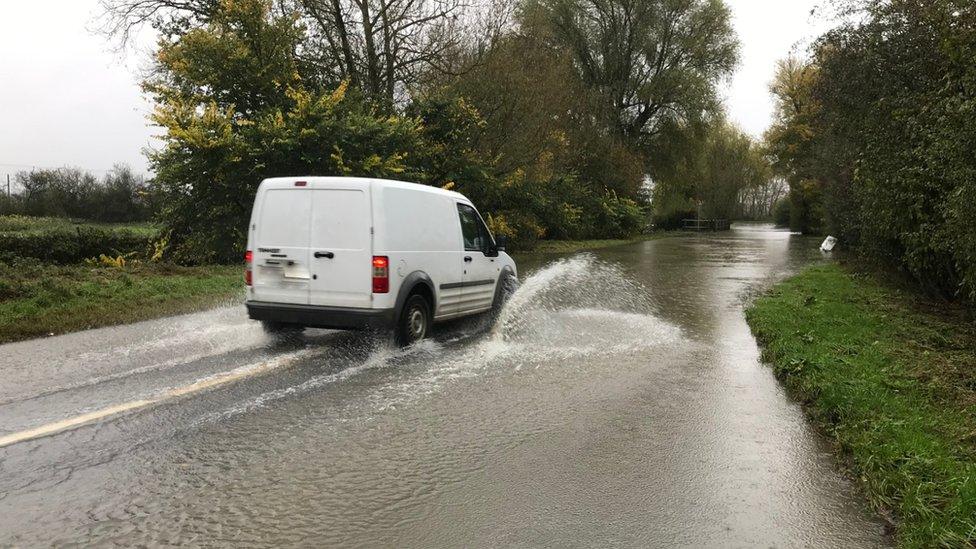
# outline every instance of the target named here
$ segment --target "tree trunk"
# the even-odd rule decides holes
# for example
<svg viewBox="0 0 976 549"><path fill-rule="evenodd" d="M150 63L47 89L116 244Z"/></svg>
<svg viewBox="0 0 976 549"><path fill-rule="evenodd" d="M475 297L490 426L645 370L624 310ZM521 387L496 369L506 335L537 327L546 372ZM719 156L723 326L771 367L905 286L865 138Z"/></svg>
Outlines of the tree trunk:
<svg viewBox="0 0 976 549"><path fill-rule="evenodd" d="M381 92L379 63L374 36L375 31L370 11L369 0L357 0L361 12L362 20L366 62L367 66L367 81L366 89L369 96L374 97L379 96Z"/></svg>
<svg viewBox="0 0 976 549"><path fill-rule="evenodd" d="M343 55L347 73L354 87L358 87L361 81L352 51L349 40L348 33L343 17L340 0L332 0L333 17L340 40Z"/></svg>

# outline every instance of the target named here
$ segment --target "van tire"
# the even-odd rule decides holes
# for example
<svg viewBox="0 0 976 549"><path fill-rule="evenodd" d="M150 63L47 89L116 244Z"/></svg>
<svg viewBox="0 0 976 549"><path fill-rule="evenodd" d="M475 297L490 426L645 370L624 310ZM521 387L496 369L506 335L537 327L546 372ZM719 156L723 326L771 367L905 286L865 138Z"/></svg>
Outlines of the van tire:
<svg viewBox="0 0 976 549"><path fill-rule="evenodd" d="M410 295L406 301L396 325L394 336L397 346L405 347L423 339L429 335L432 323L430 306L427 300L419 293Z"/></svg>
<svg viewBox="0 0 976 549"><path fill-rule="evenodd" d="M498 281L495 294L490 313L492 320L497 319L501 312L505 304L514 293L517 288L517 281L507 270L503 272Z"/></svg>

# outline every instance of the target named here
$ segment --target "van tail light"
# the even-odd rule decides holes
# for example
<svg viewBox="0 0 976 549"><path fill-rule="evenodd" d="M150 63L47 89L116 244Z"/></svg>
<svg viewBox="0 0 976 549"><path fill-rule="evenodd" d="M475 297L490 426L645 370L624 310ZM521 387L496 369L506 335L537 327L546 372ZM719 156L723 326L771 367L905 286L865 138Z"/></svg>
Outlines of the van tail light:
<svg viewBox="0 0 976 549"><path fill-rule="evenodd" d="M372 293L384 294L389 292L389 260L387 256L374 256L372 260Z"/></svg>
<svg viewBox="0 0 976 549"><path fill-rule="evenodd" d="M252 286L252 275L253 253L250 249L245 252L245 264L244 279L247 286Z"/></svg>

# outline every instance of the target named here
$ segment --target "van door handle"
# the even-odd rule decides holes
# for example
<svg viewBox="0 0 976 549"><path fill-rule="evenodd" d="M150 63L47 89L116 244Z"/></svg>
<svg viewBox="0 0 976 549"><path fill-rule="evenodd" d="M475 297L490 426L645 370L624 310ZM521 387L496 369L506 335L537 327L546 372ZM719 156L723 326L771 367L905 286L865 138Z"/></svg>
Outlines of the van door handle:
<svg viewBox="0 0 976 549"><path fill-rule="evenodd" d="M330 259L334 258L334 253L332 252L318 252L318 251L313 254L316 259L325 257L326 258Z"/></svg>
<svg viewBox="0 0 976 549"><path fill-rule="evenodd" d="M465 256L464 258L464 262L469 263L473 260L471 256Z"/></svg>

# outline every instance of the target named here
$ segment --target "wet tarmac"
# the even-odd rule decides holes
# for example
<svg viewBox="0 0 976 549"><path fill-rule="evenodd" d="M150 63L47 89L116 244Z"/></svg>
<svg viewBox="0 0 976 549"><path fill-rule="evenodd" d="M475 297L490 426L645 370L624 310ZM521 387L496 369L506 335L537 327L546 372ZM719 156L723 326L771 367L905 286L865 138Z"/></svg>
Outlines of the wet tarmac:
<svg viewBox="0 0 976 549"><path fill-rule="evenodd" d="M813 430L761 360L742 313L749 299L771 283L820 258L817 242L764 226L742 225L728 233L660 239L572 256L519 257L522 283L495 326L479 318L442 327L435 338L405 351L369 334L310 330L295 340L270 340L238 304L202 313L0 346L0 545L413 546L508 546L879 547L891 543L852 483L842 474L828 444Z"/></svg>

